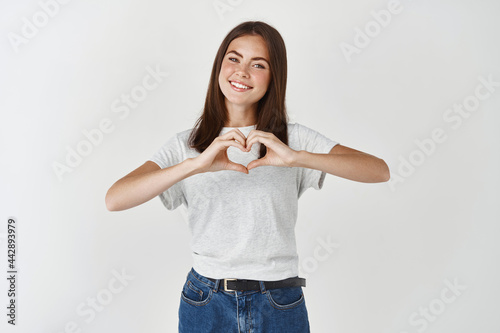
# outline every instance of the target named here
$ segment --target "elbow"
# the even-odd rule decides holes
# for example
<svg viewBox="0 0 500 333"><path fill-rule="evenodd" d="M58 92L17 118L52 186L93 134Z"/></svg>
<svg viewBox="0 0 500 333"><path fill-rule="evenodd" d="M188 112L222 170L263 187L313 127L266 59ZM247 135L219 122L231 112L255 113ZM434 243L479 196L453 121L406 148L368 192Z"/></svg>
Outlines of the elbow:
<svg viewBox="0 0 500 333"><path fill-rule="evenodd" d="M105 205L107 210L110 211L116 211L121 210L117 207L116 203L116 200L113 200L113 198L111 194L109 189L105 197Z"/></svg>
<svg viewBox="0 0 500 333"><path fill-rule="evenodd" d="M106 204L105 202L107 210L111 212L116 211L118 210L111 204L107 201L106 200Z"/></svg>
<svg viewBox="0 0 500 333"><path fill-rule="evenodd" d="M371 171L372 171L369 176L365 181L365 182L372 183L380 183L389 181L391 176L389 168L385 162L385 161L379 158L377 158L377 163L375 164L371 167Z"/></svg>
<svg viewBox="0 0 500 333"><path fill-rule="evenodd" d="M390 180L390 176L391 177L389 168L385 161L381 159L382 169L382 170L380 173L380 179L382 179L378 182L386 182Z"/></svg>

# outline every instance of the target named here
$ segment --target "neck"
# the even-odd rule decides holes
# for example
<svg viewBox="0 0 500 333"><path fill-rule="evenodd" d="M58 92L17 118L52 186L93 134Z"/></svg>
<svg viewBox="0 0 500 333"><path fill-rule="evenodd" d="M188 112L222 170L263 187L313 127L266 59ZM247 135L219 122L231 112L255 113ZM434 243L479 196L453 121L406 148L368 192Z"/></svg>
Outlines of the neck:
<svg viewBox="0 0 500 333"><path fill-rule="evenodd" d="M233 105L226 102L226 108L228 112L228 122L223 126L228 127L245 127L255 125L257 121L256 112L257 103L251 106L247 106Z"/></svg>

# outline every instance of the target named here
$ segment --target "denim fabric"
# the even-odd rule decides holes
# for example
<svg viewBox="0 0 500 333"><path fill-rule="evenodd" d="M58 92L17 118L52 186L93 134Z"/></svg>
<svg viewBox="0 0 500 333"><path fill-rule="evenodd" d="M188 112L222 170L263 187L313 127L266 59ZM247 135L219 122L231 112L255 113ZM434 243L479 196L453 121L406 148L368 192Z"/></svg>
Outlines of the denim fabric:
<svg viewBox="0 0 500 333"><path fill-rule="evenodd" d="M179 318L179 333L270 333L276 332L297 333L306 333L310 332L308 316L302 286L273 289L265 289L264 283L260 281L260 290L240 291L224 291L223 280L211 281L191 268L187 275L180 297Z"/></svg>

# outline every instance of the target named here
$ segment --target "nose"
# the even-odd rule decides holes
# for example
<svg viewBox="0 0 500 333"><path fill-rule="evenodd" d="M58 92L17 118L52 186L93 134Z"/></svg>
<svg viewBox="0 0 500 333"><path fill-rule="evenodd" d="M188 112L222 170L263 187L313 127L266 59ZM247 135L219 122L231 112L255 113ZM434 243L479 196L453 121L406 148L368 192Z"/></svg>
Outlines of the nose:
<svg viewBox="0 0 500 333"><path fill-rule="evenodd" d="M249 75L247 69L245 65L241 64L238 68L237 67L236 74L242 77L248 77Z"/></svg>

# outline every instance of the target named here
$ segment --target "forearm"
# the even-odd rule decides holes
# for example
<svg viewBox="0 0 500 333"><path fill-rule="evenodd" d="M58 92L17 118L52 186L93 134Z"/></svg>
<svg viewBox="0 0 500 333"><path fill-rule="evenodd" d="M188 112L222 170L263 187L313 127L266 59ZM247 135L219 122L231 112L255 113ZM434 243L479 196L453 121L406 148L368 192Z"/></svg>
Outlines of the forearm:
<svg viewBox="0 0 500 333"><path fill-rule="evenodd" d="M198 172L193 159L189 158L178 164L165 168L137 175L129 176L123 178L116 182L108 191L106 195L106 205L109 211L119 211L131 208L139 205L150 200L165 191L176 183Z"/></svg>
<svg viewBox="0 0 500 333"><path fill-rule="evenodd" d="M327 154L313 153L303 150L296 152L292 167L302 167L320 170L333 175L355 181L367 183L375 183L388 181L390 177L390 172L386 163L381 159L369 154L364 153L342 154Z"/></svg>

